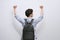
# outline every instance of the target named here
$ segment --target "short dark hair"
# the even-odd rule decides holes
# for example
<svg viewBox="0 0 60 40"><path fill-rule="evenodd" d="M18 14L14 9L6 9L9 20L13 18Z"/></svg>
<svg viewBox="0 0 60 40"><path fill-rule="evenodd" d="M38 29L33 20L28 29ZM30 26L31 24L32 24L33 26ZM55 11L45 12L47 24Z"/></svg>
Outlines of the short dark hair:
<svg viewBox="0 0 60 40"><path fill-rule="evenodd" d="M33 9L27 9L25 12L25 14L28 18L30 15L31 13L32 15Z"/></svg>

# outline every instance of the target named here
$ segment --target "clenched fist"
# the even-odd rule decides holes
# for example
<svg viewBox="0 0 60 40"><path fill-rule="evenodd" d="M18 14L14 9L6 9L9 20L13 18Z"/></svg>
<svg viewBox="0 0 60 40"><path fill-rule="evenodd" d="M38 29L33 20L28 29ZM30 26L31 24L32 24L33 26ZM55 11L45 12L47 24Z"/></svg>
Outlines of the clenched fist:
<svg viewBox="0 0 60 40"><path fill-rule="evenodd" d="M43 5L41 5L40 8L43 9Z"/></svg>
<svg viewBox="0 0 60 40"><path fill-rule="evenodd" d="M14 5L13 8L16 9L17 7L17 5Z"/></svg>

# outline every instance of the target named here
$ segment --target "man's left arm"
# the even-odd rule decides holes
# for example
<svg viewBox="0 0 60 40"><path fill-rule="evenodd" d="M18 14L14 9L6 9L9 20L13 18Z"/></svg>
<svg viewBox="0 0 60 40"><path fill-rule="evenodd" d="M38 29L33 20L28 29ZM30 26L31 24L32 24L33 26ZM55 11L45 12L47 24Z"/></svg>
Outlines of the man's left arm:
<svg viewBox="0 0 60 40"><path fill-rule="evenodd" d="M43 9L43 5L41 5L40 8L40 13L41 11L40 16L43 16L43 12L44 14Z"/></svg>
<svg viewBox="0 0 60 40"><path fill-rule="evenodd" d="M36 19L34 19L34 23L35 25L39 23L43 18L43 6L41 4L40 9L40 17L39 17Z"/></svg>

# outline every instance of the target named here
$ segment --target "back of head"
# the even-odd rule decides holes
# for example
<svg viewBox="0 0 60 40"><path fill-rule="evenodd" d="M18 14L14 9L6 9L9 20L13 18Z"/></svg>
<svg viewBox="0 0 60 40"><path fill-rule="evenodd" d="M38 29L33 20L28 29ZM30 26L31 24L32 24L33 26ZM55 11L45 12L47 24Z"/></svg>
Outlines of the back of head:
<svg viewBox="0 0 60 40"><path fill-rule="evenodd" d="M28 17L31 16L29 15L33 13L33 9L28 9L25 11L25 15Z"/></svg>

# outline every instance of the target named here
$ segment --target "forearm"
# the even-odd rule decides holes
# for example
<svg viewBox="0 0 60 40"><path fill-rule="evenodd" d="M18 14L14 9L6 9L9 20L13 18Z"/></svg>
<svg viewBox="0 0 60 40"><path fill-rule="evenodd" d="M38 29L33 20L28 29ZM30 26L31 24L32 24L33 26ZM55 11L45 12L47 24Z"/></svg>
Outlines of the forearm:
<svg viewBox="0 0 60 40"><path fill-rule="evenodd" d="M40 15L43 16L44 10L43 11L43 6L41 4L40 9Z"/></svg>
<svg viewBox="0 0 60 40"><path fill-rule="evenodd" d="M14 17L16 15L16 11L17 5L14 5L13 7L14 13Z"/></svg>
<svg viewBox="0 0 60 40"><path fill-rule="evenodd" d="M40 15L43 16L43 12L44 13L42 8L40 11Z"/></svg>
<svg viewBox="0 0 60 40"><path fill-rule="evenodd" d="M16 9L14 9L14 17L16 14Z"/></svg>

